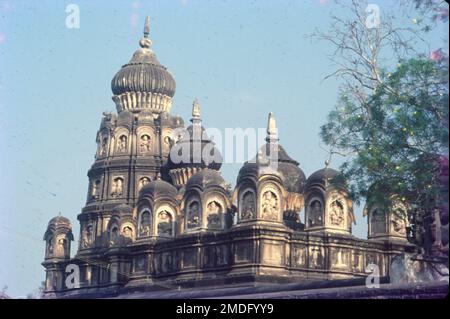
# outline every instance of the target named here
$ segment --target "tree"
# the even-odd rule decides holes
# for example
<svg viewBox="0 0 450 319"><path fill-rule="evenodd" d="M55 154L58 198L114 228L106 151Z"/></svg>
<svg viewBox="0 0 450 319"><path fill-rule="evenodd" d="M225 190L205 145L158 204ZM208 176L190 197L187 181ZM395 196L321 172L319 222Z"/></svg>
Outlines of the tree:
<svg viewBox="0 0 450 319"><path fill-rule="evenodd" d="M433 57L416 51L419 43L425 43L424 36L433 29L429 22L435 22L436 12L446 12L440 1L432 1L404 4L404 17L411 17L411 9L423 19L413 18L409 26L404 26L405 21L386 9L376 12L379 8L370 6L366 2L353 0L350 4L341 4L347 13L344 19L333 14L330 31L326 32L314 32L313 37L330 43L334 49L330 59L336 67L336 71L326 77L337 77L342 83L336 108L329 114L327 123L321 127L322 140L330 147L330 154L344 155L345 161L341 168L350 183L350 194L356 202L366 198L370 188L373 200L390 207L391 194L410 204L413 209L410 216L417 225L430 210L431 201L438 193L437 181L440 156L448 153L448 57L441 49L433 52ZM378 19L367 20L374 13L379 14Z"/></svg>

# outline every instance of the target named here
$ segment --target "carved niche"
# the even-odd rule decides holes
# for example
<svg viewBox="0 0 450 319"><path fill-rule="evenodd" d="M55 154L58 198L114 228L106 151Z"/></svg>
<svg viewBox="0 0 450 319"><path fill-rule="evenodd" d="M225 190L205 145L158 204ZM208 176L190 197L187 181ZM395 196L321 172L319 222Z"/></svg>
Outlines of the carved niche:
<svg viewBox="0 0 450 319"><path fill-rule="evenodd" d="M110 227L109 232L109 244L110 246L114 246L118 245L120 237L119 230L119 228L117 224L114 224Z"/></svg>
<svg viewBox="0 0 450 319"><path fill-rule="evenodd" d="M371 235L384 234L386 233L386 215L383 211L376 207L371 210L370 217L370 233Z"/></svg>
<svg viewBox="0 0 450 319"><path fill-rule="evenodd" d="M150 236L151 234L151 215L150 211L146 210L145 210L140 214L139 223L139 237L143 237Z"/></svg>
<svg viewBox="0 0 450 319"><path fill-rule="evenodd" d="M323 221L324 211L322 201L317 198L313 198L310 202L307 209L308 209L308 226L311 227L323 226Z"/></svg>
<svg viewBox="0 0 450 319"><path fill-rule="evenodd" d="M198 201L196 200L192 200L187 207L187 212L186 217L187 217L186 221L186 225L187 229L191 229L195 228L200 227L201 219L201 207Z"/></svg>
<svg viewBox="0 0 450 319"><path fill-rule="evenodd" d="M210 229L210 228L215 229L219 228L219 230L222 226L222 214L223 212L222 205L216 201L213 200L208 203L206 208L207 224L207 228Z"/></svg>
<svg viewBox="0 0 450 319"><path fill-rule="evenodd" d="M169 211L165 210L161 210L157 215L157 232L158 236L172 237L173 235L173 219L172 215Z"/></svg>
<svg viewBox="0 0 450 319"><path fill-rule="evenodd" d="M81 242L82 248L90 248L93 242L93 228L92 224L89 224L85 226L82 232L82 240Z"/></svg>
<svg viewBox="0 0 450 319"><path fill-rule="evenodd" d="M138 190L140 190L146 185L150 183L150 179L147 177L143 177L139 179L138 186Z"/></svg>
<svg viewBox="0 0 450 319"><path fill-rule="evenodd" d="M117 153L126 153L128 148L128 139L126 135L121 135L118 140L117 145Z"/></svg>
<svg viewBox="0 0 450 319"><path fill-rule="evenodd" d="M267 220L278 220L278 218L280 210L280 202L278 197L276 193L272 190L265 190L262 195L261 198L261 218Z"/></svg>
<svg viewBox="0 0 450 319"><path fill-rule="evenodd" d="M119 197L123 195L123 189L124 179L121 177L117 177L113 179L113 180L111 188L111 196L115 197Z"/></svg>
<svg viewBox="0 0 450 319"><path fill-rule="evenodd" d="M337 200L333 200L329 206L328 215L329 222L331 226L339 227L340 228L344 228L345 226L345 212L344 207L341 201L342 200L335 199Z"/></svg>
<svg viewBox="0 0 450 319"><path fill-rule="evenodd" d="M239 208L240 206L240 219L243 220L248 220L255 219L256 217L256 200L255 193L251 190L245 190L242 194L240 203Z"/></svg>
<svg viewBox="0 0 450 319"><path fill-rule="evenodd" d="M140 153L147 153L151 152L151 139L150 135L146 134L142 134L144 135L141 135L139 143L139 149Z"/></svg>

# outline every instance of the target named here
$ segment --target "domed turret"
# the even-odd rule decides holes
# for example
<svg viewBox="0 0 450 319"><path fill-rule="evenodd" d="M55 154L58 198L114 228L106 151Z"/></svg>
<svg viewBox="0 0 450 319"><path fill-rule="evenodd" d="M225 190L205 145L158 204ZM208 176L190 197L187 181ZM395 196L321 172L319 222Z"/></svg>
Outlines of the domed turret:
<svg viewBox="0 0 450 319"><path fill-rule="evenodd" d="M214 143L210 140L201 124L200 110L200 106L197 100L193 102L191 125L186 129L184 133L171 149L168 160L167 168L174 184L179 188L186 184L187 180L194 174L199 171L207 168L215 170L219 170L222 163L222 157L219 150L216 148Z"/></svg>
<svg viewBox="0 0 450 319"><path fill-rule="evenodd" d="M350 234L352 225L355 221L352 202L349 197L345 179L341 173L329 167L329 161L325 161L325 168L319 170L315 172L307 179L305 187L305 208L306 229L312 231L322 231L346 234Z"/></svg>
<svg viewBox="0 0 450 319"><path fill-rule="evenodd" d="M147 17L144 29L144 35L140 42L141 48L136 51L129 63L123 66L112 79L111 88L114 95L113 100L116 104L118 112L125 110L129 110L133 112L138 112L142 110L150 110L154 113L161 113L170 111L172 103L172 98L175 94L176 84L174 79L165 66L161 65L157 59L155 54L150 48L152 44L151 40L149 39L150 25L149 17Z"/></svg>
<svg viewBox="0 0 450 319"><path fill-rule="evenodd" d="M47 229L43 238L46 242L46 247L45 260L54 258L61 259L70 259L70 242L74 240L72 232L72 228L70 220L64 216L58 215L50 220L48 224Z"/></svg>

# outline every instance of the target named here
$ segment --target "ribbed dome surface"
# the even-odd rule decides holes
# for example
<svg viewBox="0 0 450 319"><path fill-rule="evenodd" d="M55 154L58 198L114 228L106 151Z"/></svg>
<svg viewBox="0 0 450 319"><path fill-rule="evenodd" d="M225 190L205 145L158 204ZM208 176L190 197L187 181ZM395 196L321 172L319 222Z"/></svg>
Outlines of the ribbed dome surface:
<svg viewBox="0 0 450 319"><path fill-rule="evenodd" d="M162 195L175 198L177 196L178 192L176 188L174 186L167 182L160 179L157 179L144 186L140 191L139 195L139 199L146 195L149 195L154 197L155 198L159 196L160 195Z"/></svg>
<svg viewBox="0 0 450 319"><path fill-rule="evenodd" d="M176 86L175 80L165 67L160 64L155 55L149 48L141 48L135 52L130 62L122 67L113 78L111 84L112 91L116 96L128 92L142 92L166 95L170 97L174 97Z"/></svg>

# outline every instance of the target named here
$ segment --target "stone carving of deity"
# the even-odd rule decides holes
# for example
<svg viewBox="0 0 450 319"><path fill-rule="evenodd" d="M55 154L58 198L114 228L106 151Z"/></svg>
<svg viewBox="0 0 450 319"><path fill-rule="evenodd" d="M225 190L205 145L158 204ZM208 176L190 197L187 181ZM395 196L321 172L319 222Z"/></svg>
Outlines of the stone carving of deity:
<svg viewBox="0 0 450 319"><path fill-rule="evenodd" d="M221 226L221 216L222 210L220 204L219 204L215 201L211 201L207 206L207 218L208 228L220 228Z"/></svg>
<svg viewBox="0 0 450 319"><path fill-rule="evenodd" d="M309 227L320 226L324 225L323 224L323 210L321 202L319 200L315 200L310 204L309 211L309 216L308 220L309 224Z"/></svg>
<svg viewBox="0 0 450 319"><path fill-rule="evenodd" d="M118 197L122 195L123 191L123 179L121 178L115 178L113 182L111 195L115 197Z"/></svg>
<svg viewBox="0 0 450 319"><path fill-rule="evenodd" d="M394 213L391 220L392 228L393 232L397 234L402 236L406 236L406 224L404 219Z"/></svg>
<svg viewBox="0 0 450 319"><path fill-rule="evenodd" d="M267 191L263 194L262 199L262 217L263 219L276 220L278 219L278 215L279 209L278 199L275 194L271 191Z"/></svg>
<svg viewBox="0 0 450 319"><path fill-rule="evenodd" d="M92 193L91 191L92 198L98 198L99 192L99 188L100 182L101 181L97 180L92 184Z"/></svg>
<svg viewBox="0 0 450 319"><path fill-rule="evenodd" d="M117 151L120 153L125 153L127 150L127 137L125 135L121 135L123 136L120 136L118 143Z"/></svg>
<svg viewBox="0 0 450 319"><path fill-rule="evenodd" d="M151 217L150 212L146 211L144 212L143 212L141 216L141 220L139 230L139 235L142 236L150 236L151 234Z"/></svg>
<svg viewBox="0 0 450 319"><path fill-rule="evenodd" d="M192 228L199 227L200 225L200 208L198 202L194 202L189 205L188 212L187 228Z"/></svg>
<svg viewBox="0 0 450 319"><path fill-rule="evenodd" d="M140 139L140 146L139 144L140 152L142 153L146 153L150 152L151 148L151 140L149 135L142 135Z"/></svg>
<svg viewBox="0 0 450 319"><path fill-rule="evenodd" d="M129 226L125 226L122 231L123 233L123 237L124 235L125 239L129 241L133 239L133 231L131 227Z"/></svg>
<svg viewBox="0 0 450 319"><path fill-rule="evenodd" d="M48 241L47 247L48 251L48 254L53 254L54 249L53 246L53 238L50 238Z"/></svg>
<svg viewBox="0 0 450 319"><path fill-rule="evenodd" d="M64 238L60 238L59 240L58 238L58 243L57 250L59 255L64 255L66 250L66 245L67 243L65 239Z"/></svg>
<svg viewBox="0 0 450 319"><path fill-rule="evenodd" d="M143 187L149 183L150 183L150 179L148 177L144 177L140 179L139 182L138 188L139 190Z"/></svg>
<svg viewBox="0 0 450 319"><path fill-rule="evenodd" d="M336 226L343 227L344 225L344 210L342 205L339 201L335 200L337 201L333 201L330 207L329 217L331 225Z"/></svg>
<svg viewBox="0 0 450 319"><path fill-rule="evenodd" d="M164 148L165 150L169 150L172 146L173 145L173 141L171 137L170 136L166 136L163 138L164 144Z"/></svg>
<svg viewBox="0 0 450 319"><path fill-rule="evenodd" d="M92 225L87 225L83 231L82 240L82 247L84 248L88 248L92 245L93 229Z"/></svg>
<svg viewBox="0 0 450 319"><path fill-rule="evenodd" d="M242 204L241 213L241 219L243 220L254 219L255 217L255 210L256 212L255 205L255 198L253 193L251 192L247 192L243 195L241 206Z"/></svg>
<svg viewBox="0 0 450 319"><path fill-rule="evenodd" d="M159 237L160 236L172 236L173 225L172 224L172 217L170 213L166 211L161 211L158 215L158 224L157 229Z"/></svg>
<svg viewBox="0 0 450 319"><path fill-rule="evenodd" d="M101 143L100 152L100 156L106 156L107 152L107 148L108 140L107 138L103 138Z"/></svg>

